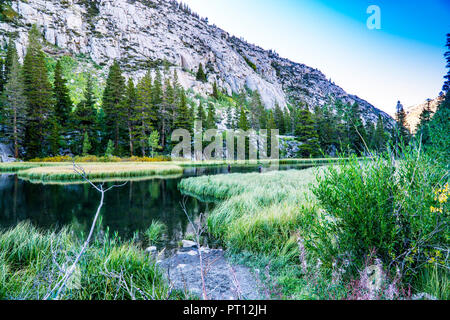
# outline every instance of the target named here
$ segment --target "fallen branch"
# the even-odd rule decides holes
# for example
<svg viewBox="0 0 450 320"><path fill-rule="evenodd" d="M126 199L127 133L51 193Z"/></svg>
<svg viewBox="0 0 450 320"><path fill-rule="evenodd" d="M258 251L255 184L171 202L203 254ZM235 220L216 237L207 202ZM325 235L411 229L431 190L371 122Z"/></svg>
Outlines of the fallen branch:
<svg viewBox="0 0 450 320"><path fill-rule="evenodd" d="M82 247L71 266L67 269L62 278L44 298L44 300L50 299L53 293L56 292L55 298L54 299L58 300L63 290L66 286L67 282L70 278L75 270L76 266L80 260L87 248L94 232L97 221L104 203L105 193L116 187L121 187L127 184L127 182L120 185L114 185L104 190L104 183L97 186L89 180L87 175L84 169L80 166L73 162L73 168L75 172L79 175L99 192L101 193L101 199L92 223L89 234Z"/></svg>

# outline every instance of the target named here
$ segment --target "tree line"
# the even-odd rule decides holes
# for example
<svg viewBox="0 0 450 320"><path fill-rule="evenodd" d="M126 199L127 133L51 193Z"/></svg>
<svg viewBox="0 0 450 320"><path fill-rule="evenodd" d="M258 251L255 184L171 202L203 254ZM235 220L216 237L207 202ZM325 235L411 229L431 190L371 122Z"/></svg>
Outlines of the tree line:
<svg viewBox="0 0 450 320"><path fill-rule="evenodd" d="M94 93L94 78L88 73L82 101L75 106L71 100L67 82L63 75L61 60L56 63L53 82L50 81L41 42L42 36L34 24L29 33L29 43L21 66L13 40L10 36L5 59L0 59L1 126L2 134L14 147L15 157L27 159L65 154L84 155L151 156L158 152L169 154L173 146L170 136L173 129L186 129L193 134L195 121L202 121L204 130L215 128L220 120L214 106L220 100L231 100L227 107L224 122L227 129L240 129L245 130L278 129L281 135L294 136L299 143L298 157L313 157L334 154L338 152L364 154L368 149L383 151L388 141L406 141L411 137L405 121L406 115L401 104L397 109L397 126L391 132L387 131L383 118L379 115L376 123L364 122L358 104L344 104L339 100L311 108L305 104L291 105L283 109L277 104L273 110L266 109L258 91L243 90L229 98L219 90L215 81L210 98L205 104L201 98L198 105L189 99L186 92L179 83L176 70L171 72L168 64L148 70L143 78L136 83L131 79L126 80L117 61L110 66L100 105ZM200 63L195 79L202 82L207 82L207 75Z"/></svg>
<svg viewBox="0 0 450 320"><path fill-rule="evenodd" d="M0 90L2 94L1 113L2 134L14 145L15 157L33 158L59 155L63 153L82 154L111 154L119 156L148 155L156 151L167 152L171 147L169 135L174 128L186 129L192 132L194 123L194 105L189 105L185 90L178 82L176 70L171 74L167 64L162 71L158 68L153 70L149 69L143 78L136 84L130 79L126 80L117 61L110 66L101 102L101 108L96 107L97 102L94 93L94 78L88 73L83 100L75 107L71 101L68 87L62 71L61 60L57 61L52 84L49 78L41 42L41 35L35 25L29 31L29 42L22 66L13 41L10 37L6 58L0 61ZM208 124L213 128L216 116L214 106L208 105Z"/></svg>

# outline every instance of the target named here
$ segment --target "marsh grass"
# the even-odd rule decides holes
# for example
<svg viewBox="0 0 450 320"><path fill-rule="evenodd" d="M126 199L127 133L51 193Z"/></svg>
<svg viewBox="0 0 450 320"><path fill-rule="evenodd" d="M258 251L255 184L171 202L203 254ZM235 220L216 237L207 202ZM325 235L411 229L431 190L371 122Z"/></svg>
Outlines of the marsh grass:
<svg viewBox="0 0 450 320"><path fill-rule="evenodd" d="M231 250L237 252L242 250L273 255L282 254L284 248L293 234L300 227L302 213L305 208L314 206L315 200L309 189L309 184L313 182L317 173L322 169L312 168L304 170L294 170L263 173L235 174L212 176L207 176L185 179L180 182L179 187L182 192L204 198L222 200L209 216L207 220L209 231L213 236L221 240Z"/></svg>
<svg viewBox="0 0 450 320"><path fill-rule="evenodd" d="M167 226L163 223L159 221L153 220L149 228L145 231L145 235L147 240L150 245L155 245L159 244L162 240L162 237L167 230Z"/></svg>
<svg viewBox="0 0 450 320"><path fill-rule="evenodd" d="M159 176L181 174L184 170L180 167L172 164L138 163L90 163L88 164L83 164L83 167L86 172L87 178L91 180L120 179L125 179L129 178ZM18 176L21 178L33 181L49 181L53 182L64 181L80 181L82 180L78 174L74 171L72 165L60 165L58 166L54 166L36 167L18 172Z"/></svg>
<svg viewBox="0 0 450 320"><path fill-rule="evenodd" d="M20 171L27 170L33 168L49 166L56 166L59 164L55 163L40 163L20 162L13 162L11 163L0 163L0 173L15 173Z"/></svg>
<svg viewBox="0 0 450 320"><path fill-rule="evenodd" d="M325 278L320 276L306 276L301 262L297 234L299 229L309 228L303 223L305 212L315 210L316 200L310 190L310 185L315 182L316 177L324 171L323 167L300 170L275 171L264 173L234 174L196 177L182 180L179 185L180 191L202 198L212 198L221 201L209 215L207 222L209 232L227 247L227 251L231 259L238 263L244 264L257 271L265 290L268 299L315 299L319 298L328 299L332 296L339 297L343 296L342 292L328 294L331 288Z"/></svg>
<svg viewBox="0 0 450 320"><path fill-rule="evenodd" d="M120 299L150 299L183 298L182 294L178 292L171 294L162 274L155 262L139 248L131 242L123 242L116 236L110 236L107 231L104 236L98 236L93 241L78 265L79 273L79 287L68 288L61 299L101 300ZM21 223L14 228L0 233L0 299L41 299L61 276L57 264L63 266L68 260L74 256L81 246L81 243L70 229L66 228L58 232L46 232L38 230L29 223Z"/></svg>
<svg viewBox="0 0 450 320"><path fill-rule="evenodd" d="M435 265L429 265L422 269L417 278L417 282L416 287L417 292L423 292L427 293L436 298L440 300L450 300L450 287L449 274L448 270L446 270L434 264Z"/></svg>

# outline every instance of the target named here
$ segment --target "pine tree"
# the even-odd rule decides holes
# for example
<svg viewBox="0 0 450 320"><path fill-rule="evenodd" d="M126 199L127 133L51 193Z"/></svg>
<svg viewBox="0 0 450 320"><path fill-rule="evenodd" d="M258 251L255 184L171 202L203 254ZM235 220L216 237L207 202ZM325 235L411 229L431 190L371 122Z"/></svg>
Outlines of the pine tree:
<svg viewBox="0 0 450 320"><path fill-rule="evenodd" d="M7 81L6 78L5 63L4 59L0 58L0 98L3 91L4 91L4 87Z"/></svg>
<svg viewBox="0 0 450 320"><path fill-rule="evenodd" d="M444 76L445 80L443 87L443 90L446 94L447 103L450 98L448 94L448 93L450 89L450 33L448 33L447 36L447 41L446 46L448 49L445 53L444 55L446 59L446 67L448 70L447 74Z"/></svg>
<svg viewBox="0 0 450 320"><path fill-rule="evenodd" d="M286 133L285 122L284 114L282 110L278 104L276 104L274 114L274 118L277 128L279 129L280 135L284 135Z"/></svg>
<svg viewBox="0 0 450 320"><path fill-rule="evenodd" d="M163 128L161 135L161 144L162 148L167 148L167 136L169 136L173 126L174 116L173 116L176 111L176 97L175 90L171 82L170 76L167 71L165 80L163 100L163 106L160 111L160 116L163 122L162 126Z"/></svg>
<svg viewBox="0 0 450 320"><path fill-rule="evenodd" d="M233 116L233 109L234 109L231 104L227 107L227 111L226 128L229 129L234 129Z"/></svg>
<svg viewBox="0 0 450 320"><path fill-rule="evenodd" d="M79 137L78 141L84 138L86 134L90 137L94 137L94 146L98 143L95 139L96 133L96 129L97 111L95 107L96 102L93 90L93 81L92 77L89 72L87 75L87 83L86 87L84 91L84 96L82 101L78 105L75 110L73 114L73 120L75 129ZM77 146L73 149L78 149L79 153L79 146Z"/></svg>
<svg viewBox="0 0 450 320"><path fill-rule="evenodd" d="M19 149L23 142L25 130L26 112L26 99L24 89L21 66L20 66L17 55L12 57L12 63L9 69L8 81L5 86L4 90L5 98L4 115L6 131L6 136L13 142L15 159L19 157Z"/></svg>
<svg viewBox="0 0 450 320"><path fill-rule="evenodd" d="M219 99L219 93L217 85L217 84L216 80L213 84L213 90L212 95L215 99Z"/></svg>
<svg viewBox="0 0 450 320"><path fill-rule="evenodd" d="M127 123L128 132L128 136L130 151L130 155L133 156L134 154L134 138L135 128L134 130L136 115L137 100L137 95L135 86L133 80L130 78L128 81L127 85L125 103Z"/></svg>
<svg viewBox="0 0 450 320"><path fill-rule="evenodd" d="M27 100L27 120L25 138L25 147L28 158L32 158L47 155L51 149L54 149L55 143L55 127L53 103L53 90L48 78L48 73L45 62L45 54L43 53L40 41L41 35L34 24L29 33L29 42L24 60L23 70L23 74L25 93Z"/></svg>
<svg viewBox="0 0 450 320"><path fill-rule="evenodd" d="M216 113L214 105L211 103L208 104L208 109L205 127L207 128L205 129L217 129L216 118Z"/></svg>
<svg viewBox="0 0 450 320"><path fill-rule="evenodd" d="M203 69L203 66L200 62L196 76L196 80L199 81L203 82L207 82L207 77Z"/></svg>
<svg viewBox="0 0 450 320"><path fill-rule="evenodd" d="M134 135L139 143L141 148L142 156L145 156L148 139L147 138L151 131L152 131L156 128L157 116L157 111L153 104L153 99L154 97L152 93L153 88L151 72L149 70L144 77L140 80L137 86L137 95L136 118L134 119L135 123L135 131Z"/></svg>
<svg viewBox="0 0 450 320"><path fill-rule="evenodd" d="M433 112L430 105L432 100L428 99L425 107L423 111L421 112L420 117L420 122L417 131L417 136L420 137L423 144L427 144L430 142L431 136L430 138L429 124L432 118L433 114Z"/></svg>
<svg viewBox="0 0 450 320"><path fill-rule="evenodd" d="M108 141L105 153L105 157L109 157L108 158L112 156L114 152L114 144L112 140L108 140Z"/></svg>
<svg viewBox="0 0 450 320"><path fill-rule="evenodd" d="M296 122L297 122L295 132L297 139L301 144L299 148L298 157L306 157L315 156L319 154L320 147L319 145L318 136L316 131L313 117L307 106L298 111L298 116Z"/></svg>
<svg viewBox="0 0 450 320"><path fill-rule="evenodd" d="M125 92L125 80L117 60L110 67L103 95L103 110L105 114L106 130L106 136L110 139L114 141L115 153L119 152L119 147L121 140L121 130L125 125L125 114L126 114L124 106Z"/></svg>
<svg viewBox="0 0 450 320"><path fill-rule="evenodd" d="M350 113L348 117L348 126L347 124L348 131L347 135L350 148L357 152L360 155L364 153L366 143L367 139L367 135L365 129L361 116L359 107L357 103L354 103L349 109Z"/></svg>
<svg viewBox="0 0 450 320"><path fill-rule="evenodd" d="M4 75L6 80L7 77L10 72L10 69L12 66L13 61L18 54L17 51L14 39L12 35L10 35L8 43L6 56L5 61L5 71Z"/></svg>
<svg viewBox="0 0 450 320"><path fill-rule="evenodd" d="M406 121L406 113L404 109L402 104L398 101L396 109L397 110L395 115L396 125L395 131L394 134L394 140L396 144L400 143L400 141L408 145L410 137L409 127Z"/></svg>
<svg viewBox="0 0 450 320"><path fill-rule="evenodd" d="M378 119L375 131L375 144L374 142L375 147L379 152L383 152L385 150L386 146L386 135L383 120L383 118L379 114Z"/></svg>
<svg viewBox="0 0 450 320"><path fill-rule="evenodd" d="M161 73L159 69L156 69L155 78L153 83L152 92L152 102L156 109L159 110L163 101L163 94L162 81L162 77Z"/></svg>
<svg viewBox="0 0 450 320"><path fill-rule="evenodd" d="M89 136L87 132L85 132L83 142L83 147L82 154L83 156L87 156L89 153L92 147L92 146L89 140Z"/></svg>
<svg viewBox="0 0 450 320"><path fill-rule="evenodd" d="M262 108L260 112L259 124L258 128L259 130L268 128L267 127L268 121L269 112L263 107L265 106L261 106ZM284 122L284 117L283 120Z"/></svg>
<svg viewBox="0 0 450 320"><path fill-rule="evenodd" d="M192 115L190 110L187 104L187 100L186 95L184 89L180 89L180 100L177 112L177 116L175 121L174 124L174 129L186 129L192 134L193 130L192 121L193 123Z"/></svg>
<svg viewBox="0 0 450 320"><path fill-rule="evenodd" d="M429 123L430 140L426 146L425 144L425 150L435 159L448 166L450 155L450 128L449 124L450 120L450 92L449 94L450 86L450 33L447 33L447 43L446 41L447 50L444 56L447 62L446 67L448 71L445 77L446 80L443 86L443 92L445 95L445 99L438 107L436 112Z"/></svg>
<svg viewBox="0 0 450 320"><path fill-rule="evenodd" d="M72 110L72 102L69 95L69 91L66 85L66 80L63 76L62 69L61 60L58 60L56 65L54 79L54 92L55 108L55 116L60 126L64 128L67 124Z"/></svg>
<svg viewBox="0 0 450 320"><path fill-rule="evenodd" d="M271 155L272 150L271 149L272 132L271 130L273 129L277 129L275 119L272 110L269 110L267 114L267 156Z"/></svg>
<svg viewBox="0 0 450 320"><path fill-rule="evenodd" d="M367 121L365 129L367 136L367 141L366 139L367 146L369 150L375 150L376 148L376 142L375 144L376 136L376 128L374 123L370 121Z"/></svg>
<svg viewBox="0 0 450 320"><path fill-rule="evenodd" d="M178 109L180 102L180 98L181 94L180 93L182 88L181 87L179 83L177 70L175 69L173 72L172 81L173 99L173 103L171 109L172 114L171 117L171 130L173 130L175 121L176 121Z"/></svg>
<svg viewBox="0 0 450 320"><path fill-rule="evenodd" d="M251 99L249 105L249 123L250 127L256 130L257 130L261 129L260 124L261 117L263 116L263 112L265 112L265 109L262 102L261 96L258 90L256 90L252 92Z"/></svg>
<svg viewBox="0 0 450 320"><path fill-rule="evenodd" d="M195 120L197 121L201 121L203 126L206 124L206 120L207 118L205 110L204 110L202 101L200 100L199 106L198 106L196 115Z"/></svg>
<svg viewBox="0 0 450 320"><path fill-rule="evenodd" d="M157 151L161 146L159 146L160 135L159 135L158 131L154 130L155 131L152 131L149 137L148 142L149 144L151 157L154 157Z"/></svg>
<svg viewBox="0 0 450 320"><path fill-rule="evenodd" d="M249 122L248 120L246 111L242 105L240 108L239 116L237 124L237 128L242 130L245 131L249 130L250 128Z"/></svg>

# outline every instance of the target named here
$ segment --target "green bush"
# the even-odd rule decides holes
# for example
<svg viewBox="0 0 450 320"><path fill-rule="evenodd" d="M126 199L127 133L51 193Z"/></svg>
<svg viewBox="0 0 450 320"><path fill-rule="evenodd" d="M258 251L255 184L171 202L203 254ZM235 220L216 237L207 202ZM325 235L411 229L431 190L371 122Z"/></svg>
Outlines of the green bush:
<svg viewBox="0 0 450 320"><path fill-rule="evenodd" d="M399 160L395 160L391 153L376 157L371 161L362 162L355 158L341 161L339 166L330 166L323 176L318 176L317 183L313 190L323 211L312 213L304 219L311 227L310 231L303 234L307 241L308 248L320 257L326 267L330 267L337 259L349 259L355 267L361 267L368 253L375 249L378 257L390 268L398 267L403 277L416 274L428 262L438 262L436 256L446 256L442 249L448 253L448 206L446 202L448 191L448 172L444 167L423 153L420 147L410 146L402 150L406 150ZM438 263L445 268L448 261L441 259Z"/></svg>

